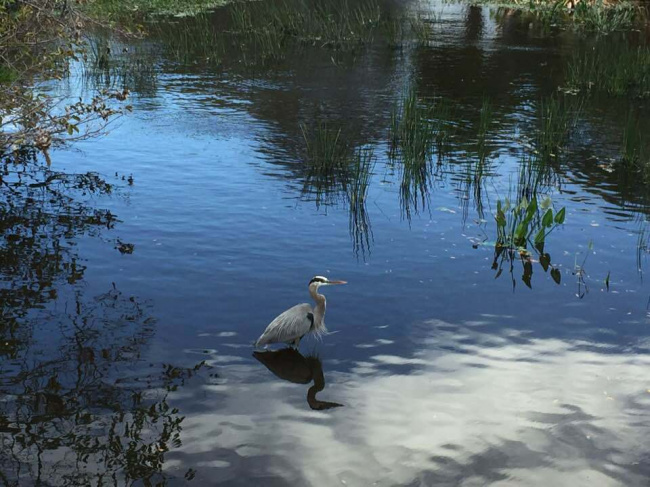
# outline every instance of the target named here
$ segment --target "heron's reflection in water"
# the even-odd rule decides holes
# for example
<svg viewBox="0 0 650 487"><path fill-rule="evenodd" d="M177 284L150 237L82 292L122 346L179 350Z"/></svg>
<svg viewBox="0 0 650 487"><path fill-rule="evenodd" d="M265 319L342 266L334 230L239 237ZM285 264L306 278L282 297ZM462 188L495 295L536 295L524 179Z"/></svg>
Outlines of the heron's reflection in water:
<svg viewBox="0 0 650 487"><path fill-rule="evenodd" d="M313 380L314 384L308 389L307 396L307 401L312 410L323 410L343 406L342 404L320 400L316 398L316 394L324 389L325 385L325 381L320 358L312 356L304 357L298 350L291 348L286 348L276 351L253 352L253 356L264 365L275 375L279 378L291 382L301 384L308 384Z"/></svg>

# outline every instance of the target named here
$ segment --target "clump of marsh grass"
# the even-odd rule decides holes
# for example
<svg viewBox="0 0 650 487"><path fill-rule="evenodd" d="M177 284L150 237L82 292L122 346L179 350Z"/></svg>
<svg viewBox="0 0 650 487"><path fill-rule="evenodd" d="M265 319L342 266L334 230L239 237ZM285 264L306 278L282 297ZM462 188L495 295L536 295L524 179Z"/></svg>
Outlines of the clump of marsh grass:
<svg viewBox="0 0 650 487"><path fill-rule="evenodd" d="M476 208L480 218L483 218L483 193L484 181L490 170L489 163L487 159L488 151L487 147L489 130L493 120L493 109L491 99L487 96L483 98L481 107L479 111L479 119L477 129L477 151L478 157L475 162L468 164L466 179L467 188L464 201L469 201L469 196L470 188L473 188L473 197ZM463 213L465 217L469 208L465 205Z"/></svg>
<svg viewBox="0 0 650 487"><path fill-rule="evenodd" d="M554 95L540 101L538 115L538 125L535 140L535 150L544 161L556 159L568 141L570 133L577 125L579 115L582 107L582 103L574 97L569 97Z"/></svg>
<svg viewBox="0 0 650 487"><path fill-rule="evenodd" d="M336 129L328 127L327 124L319 121L313 127L309 128L304 124L300 126L305 146L305 161L307 169L302 193L315 195L317 206L328 201L333 194L346 189L348 178L348 161L349 147L342 137L340 128Z"/></svg>
<svg viewBox="0 0 650 487"><path fill-rule="evenodd" d="M390 13L383 15L380 27L378 31L381 37L387 41L388 45L394 48L401 48L408 44L425 45L429 43L433 37L433 23L435 19L431 20L422 16L423 15L409 13L397 15Z"/></svg>
<svg viewBox="0 0 650 487"><path fill-rule="evenodd" d="M630 2L623 1L605 4L602 0L593 1L579 0L575 5L571 13L573 22L584 29L601 33L607 33L630 28L640 16L640 12L639 7Z"/></svg>
<svg viewBox="0 0 650 487"><path fill-rule="evenodd" d="M362 0L358 2L349 2L345 0L273 0L261 2L237 2L230 7L231 17L231 32L256 36L273 32L275 36L293 38L302 42L341 47L346 44L365 43L370 41L381 20L381 8L377 0Z"/></svg>
<svg viewBox="0 0 650 487"><path fill-rule="evenodd" d="M488 132L493 119L493 110L491 101L488 97L484 97L479 114L479 119L477 139L478 141L478 151L480 159L485 159L487 148Z"/></svg>
<svg viewBox="0 0 650 487"><path fill-rule="evenodd" d="M636 25L641 25L645 18L643 11L638 5L630 1L622 1L606 3L602 0L579 0L575 2L569 2L565 0L511 0L496 2L503 5L497 13L497 17L503 17L515 10L527 13L530 18L525 18L526 22L533 20L539 24L545 29L552 27L569 28L582 31L596 32L602 34L629 29Z"/></svg>
<svg viewBox="0 0 650 487"><path fill-rule="evenodd" d="M96 18L104 20L118 21L122 24L131 24L156 17L167 16L191 16L208 11L223 4L222 0L95 0L87 4L87 11Z"/></svg>
<svg viewBox="0 0 650 487"><path fill-rule="evenodd" d="M390 146L389 158L392 162L400 165L402 173L402 180L400 189L402 206L409 220L412 207L417 212L419 208L425 208L432 170L431 166L436 150L440 156L449 137L448 119L449 115L449 105L443 100L428 102L421 102L414 91L410 91L400 102L392 114L389 132Z"/></svg>
<svg viewBox="0 0 650 487"><path fill-rule="evenodd" d="M644 46L632 47L626 44L610 43L606 45L601 44L583 53L575 55L568 65L566 76L568 88L588 92L596 91L615 96L650 97L650 48Z"/></svg>
<svg viewBox="0 0 650 487"><path fill-rule="evenodd" d="M432 21L426 18L421 15L414 15L409 18L409 22L410 30L413 35L414 39L420 44L426 44L432 39L433 35L433 25Z"/></svg>
<svg viewBox="0 0 650 487"><path fill-rule="evenodd" d="M626 125L623 132L623 135L620 159L625 166L632 167L638 167L643 158L642 137L638 122L635 117L633 111L630 111L628 115Z"/></svg>
<svg viewBox="0 0 650 487"><path fill-rule="evenodd" d="M149 28L155 38L159 39L164 52L168 58L178 63L187 64L197 62L220 66L226 53L226 43L224 38L214 27L212 17L205 13L200 13L189 19L183 19L173 22L162 22L151 24Z"/></svg>
<svg viewBox="0 0 650 487"><path fill-rule="evenodd" d="M623 132L619 160L621 169L625 178L629 180L640 180L646 183L650 180L650 151L647 146L645 138L638 119L633 110L630 110Z"/></svg>
<svg viewBox="0 0 650 487"><path fill-rule="evenodd" d="M542 159L537 154L525 154L520 163L520 169L517 190L517 198L529 200L538 198L540 193L547 193L553 188L560 186L560 175L555 167Z"/></svg>
<svg viewBox="0 0 650 487"><path fill-rule="evenodd" d="M375 164L375 158L373 148L360 148L356 150L349 168L349 174L347 186L347 195L349 207L349 231L353 242L353 246L356 254L362 253L365 257L366 252L370 252L370 245L372 238L372 231L366 205L371 178Z"/></svg>
<svg viewBox="0 0 650 487"><path fill-rule="evenodd" d="M157 87L157 71L154 57L149 49L144 48L139 44L133 44L127 49L125 45L120 43L109 37L97 34L87 40L87 49L83 57L83 82L93 89L106 90L127 90L141 94L154 94Z"/></svg>
<svg viewBox="0 0 650 487"><path fill-rule="evenodd" d="M450 110L449 104L444 100L435 100L428 102L421 102L414 91L410 91L399 103L392 113L389 132L392 159L399 159L404 163L421 163L431 159L437 150L441 152L450 137L450 129L448 121Z"/></svg>
<svg viewBox="0 0 650 487"><path fill-rule="evenodd" d="M353 50L360 46L369 44L378 38L385 39L392 46L402 45L409 37L420 43L427 42L433 34L430 21L412 13L403 14L396 12L396 7L384 0L361 0L352 2L348 0L267 0L262 2L236 2L226 8L230 11L230 24L228 33L241 41L240 45L250 51L248 44L256 44L263 49L273 48L274 53L290 41L300 45L305 45L343 50Z"/></svg>
<svg viewBox="0 0 650 487"><path fill-rule="evenodd" d="M383 26L384 36L389 46L395 48L399 48L403 46L408 34L404 20L401 16L390 16L382 21Z"/></svg>

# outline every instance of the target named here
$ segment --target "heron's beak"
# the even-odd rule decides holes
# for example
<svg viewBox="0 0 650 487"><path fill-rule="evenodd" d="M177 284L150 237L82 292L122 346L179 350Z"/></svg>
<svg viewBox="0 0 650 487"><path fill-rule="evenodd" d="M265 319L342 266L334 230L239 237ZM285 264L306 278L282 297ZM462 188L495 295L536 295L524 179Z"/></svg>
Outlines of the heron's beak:
<svg viewBox="0 0 650 487"><path fill-rule="evenodd" d="M329 285L346 284L347 284L347 281L337 280L331 281L333 280L328 280L327 284Z"/></svg>

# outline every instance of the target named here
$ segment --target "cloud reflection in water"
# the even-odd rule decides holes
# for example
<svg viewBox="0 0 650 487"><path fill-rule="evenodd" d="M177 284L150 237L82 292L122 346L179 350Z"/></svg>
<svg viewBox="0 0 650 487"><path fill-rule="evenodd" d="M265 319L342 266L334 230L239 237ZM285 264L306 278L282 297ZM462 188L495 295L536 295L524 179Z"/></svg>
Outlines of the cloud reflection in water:
<svg viewBox="0 0 650 487"><path fill-rule="evenodd" d="M330 373L338 399L348 405L333 414L306 411L299 393L266 378L252 386L249 381L260 381L259 368L236 369L238 376L212 411L186 418L183 454L176 458L196 462L216 459L227 462L228 468L198 470L206 483L227 479L273 479L277 485L334 485L345 481L347 485L550 485L644 485L650 473L647 412L650 402L647 377L650 355L625 353L589 342L531 338L513 330L494 335L484 332L479 325L455 325L438 321L425 322L427 333L420 349L407 358L375 354L349 370Z"/></svg>

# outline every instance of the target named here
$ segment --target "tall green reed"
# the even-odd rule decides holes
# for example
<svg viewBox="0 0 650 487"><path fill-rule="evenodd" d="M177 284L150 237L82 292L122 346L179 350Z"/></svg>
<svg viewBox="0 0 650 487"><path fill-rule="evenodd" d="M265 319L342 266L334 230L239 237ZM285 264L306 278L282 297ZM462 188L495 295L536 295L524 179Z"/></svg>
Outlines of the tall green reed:
<svg viewBox="0 0 650 487"><path fill-rule="evenodd" d="M350 166L350 170L346 189L349 208L349 231L352 238L355 253L364 255L370 251L370 245L373 238L370 221L367 209L367 201L371 178L375 164L374 150L371 148L358 148L355 152Z"/></svg>
<svg viewBox="0 0 650 487"><path fill-rule="evenodd" d="M635 46L617 42L597 43L593 48L574 55L567 66L566 77L568 88L587 92L601 92L613 96L650 97L650 48L646 46Z"/></svg>
<svg viewBox="0 0 650 487"><path fill-rule="evenodd" d="M568 141L571 131L577 126L578 120L582 107L582 102L578 99L572 96L553 95L540 101L539 105L537 121L538 126L535 141L535 149L542 159L545 161L557 158Z"/></svg>
<svg viewBox="0 0 650 487"><path fill-rule="evenodd" d="M424 102L419 100L415 92L411 90L400 101L392 113L389 134L390 145L389 158L393 164L398 164L402 173L402 179L400 187L401 200L406 216L410 219L412 209L418 211L426 206L432 170L431 166L435 154L441 155L450 135L450 125L448 119L450 111L448 103L443 100L437 100Z"/></svg>
<svg viewBox="0 0 650 487"><path fill-rule="evenodd" d="M342 130L331 128L325 123L319 121L311 127L304 125L300 126L305 146L305 164L307 169L302 193L315 196L317 206L330 201L331 197L340 191L346 191L348 179L348 155L350 151L348 144L342 137Z"/></svg>

